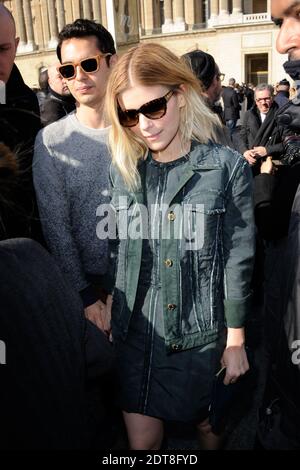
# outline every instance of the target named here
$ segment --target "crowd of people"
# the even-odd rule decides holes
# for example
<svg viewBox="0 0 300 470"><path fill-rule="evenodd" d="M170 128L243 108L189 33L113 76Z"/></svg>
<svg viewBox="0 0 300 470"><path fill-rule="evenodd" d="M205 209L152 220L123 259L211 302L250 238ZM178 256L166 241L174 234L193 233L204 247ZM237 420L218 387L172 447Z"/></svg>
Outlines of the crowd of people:
<svg viewBox="0 0 300 470"><path fill-rule="evenodd" d="M0 383L1 449L98 449L117 448L117 438L124 422L129 450L160 450L164 444L165 423L193 423L201 449L221 449L226 435L226 425L217 431L212 425L211 412L212 391L217 371L224 369L224 384L228 390L244 379L252 365L247 351L245 326L255 307L252 297L258 294L263 311L266 384L257 427L257 445L266 449L300 449L300 372L296 352L300 336L299 283L299 255L300 101L292 99L289 80L281 80L275 90L267 83L237 87L234 77L229 79L227 87L221 85L225 77L211 55L198 49L179 57L161 44L143 43L117 57L113 37L100 23L80 18L60 30L57 51L57 63L40 74L40 89L36 94L26 86L14 61L18 44L14 18L4 5L0 3L0 80L5 84L5 101L0 107L0 339L6 348L5 364L0 362ZM272 0L272 16L281 27L277 40L277 52L290 54L284 68L294 82L300 79L300 22L296 12L300 4L291 0Z"/></svg>

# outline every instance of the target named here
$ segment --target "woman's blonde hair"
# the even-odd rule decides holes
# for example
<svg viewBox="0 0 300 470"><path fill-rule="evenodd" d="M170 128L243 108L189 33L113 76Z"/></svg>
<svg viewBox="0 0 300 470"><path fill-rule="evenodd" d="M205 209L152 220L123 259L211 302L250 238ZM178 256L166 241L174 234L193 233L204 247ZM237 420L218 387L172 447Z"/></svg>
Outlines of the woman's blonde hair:
<svg viewBox="0 0 300 470"><path fill-rule="evenodd" d="M207 143L209 139L216 140L216 131L220 124L219 118L206 106L201 96L199 81L183 60L161 45L153 43L148 43L132 48L121 57L113 69L108 83L106 95L106 109L107 117L112 126L109 138L109 142L112 154L113 162L119 170L129 189L133 190L139 187L140 181L137 166L138 160L146 156L148 149L144 141L134 134L132 130L121 126L118 117L118 95L136 84L147 86L163 85L173 90L183 85L180 89L185 98L185 106L180 108L180 116L179 133L183 149L193 139L201 143Z"/></svg>

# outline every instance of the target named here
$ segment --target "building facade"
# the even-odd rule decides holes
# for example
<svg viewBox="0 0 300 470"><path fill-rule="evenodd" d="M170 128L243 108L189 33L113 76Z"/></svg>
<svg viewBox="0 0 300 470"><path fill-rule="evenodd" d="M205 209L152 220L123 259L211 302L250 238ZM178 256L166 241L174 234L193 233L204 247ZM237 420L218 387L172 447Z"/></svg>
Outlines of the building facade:
<svg viewBox="0 0 300 470"><path fill-rule="evenodd" d="M21 38L16 61L27 83L32 86L37 86L39 71L56 62L56 48L58 32L66 24L80 17L93 19L102 23L115 37L119 54L130 47L140 42L159 42L180 55L195 49L201 49L212 54L225 76L225 84L230 77L235 77L238 82L251 82L255 84L263 82L274 83L285 77L282 67L285 57L277 53L274 47L278 30L271 21L270 6L271 0L12 0L3 2L12 12L16 22L17 34Z"/></svg>

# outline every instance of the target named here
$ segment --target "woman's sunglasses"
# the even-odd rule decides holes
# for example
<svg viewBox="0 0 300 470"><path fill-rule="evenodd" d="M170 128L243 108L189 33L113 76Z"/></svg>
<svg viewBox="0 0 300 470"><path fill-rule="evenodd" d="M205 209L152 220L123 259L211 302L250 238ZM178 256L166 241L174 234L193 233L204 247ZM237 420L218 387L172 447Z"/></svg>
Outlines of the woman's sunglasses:
<svg viewBox="0 0 300 470"><path fill-rule="evenodd" d="M174 89L168 91L163 97L149 101L136 110L137 109L122 110L118 104L118 115L120 124L124 127L133 127L137 125L139 121L139 114L141 113L149 119L153 119L153 120L162 118L166 114L167 108L167 104L173 94L175 90Z"/></svg>
<svg viewBox="0 0 300 470"><path fill-rule="evenodd" d="M97 55L83 60L77 63L70 62L62 65L57 68L62 77L68 80L75 78L76 74L76 69L78 65L86 73L94 73L98 71L100 66L100 62L102 58L113 55L110 52L105 54Z"/></svg>

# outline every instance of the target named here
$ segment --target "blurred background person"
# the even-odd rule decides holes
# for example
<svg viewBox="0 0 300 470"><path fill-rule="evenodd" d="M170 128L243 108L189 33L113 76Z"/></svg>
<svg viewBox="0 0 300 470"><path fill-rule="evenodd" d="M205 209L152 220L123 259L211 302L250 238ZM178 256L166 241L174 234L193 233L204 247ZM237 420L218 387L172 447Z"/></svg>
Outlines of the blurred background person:
<svg viewBox="0 0 300 470"><path fill-rule="evenodd" d="M284 79L279 82L279 83L277 87L277 92L275 97L274 100L277 104L279 108L280 108L288 102L290 98L290 84L288 80Z"/></svg>
<svg viewBox="0 0 300 470"><path fill-rule="evenodd" d="M45 126L60 119L75 109L75 100L70 91L65 81L57 69L60 63L58 63L48 68L48 92L43 104L41 111L41 118L43 126Z"/></svg>
<svg viewBox="0 0 300 470"><path fill-rule="evenodd" d="M201 50L195 50L185 54L182 57L194 73L199 80L202 88L202 96L207 106L216 114L217 114L224 127L216 130L217 136L217 143L227 145L232 147L231 139L228 130L225 126L224 112L220 102L222 91L222 82L224 79L224 74L219 72L220 70L213 57L209 54Z"/></svg>

